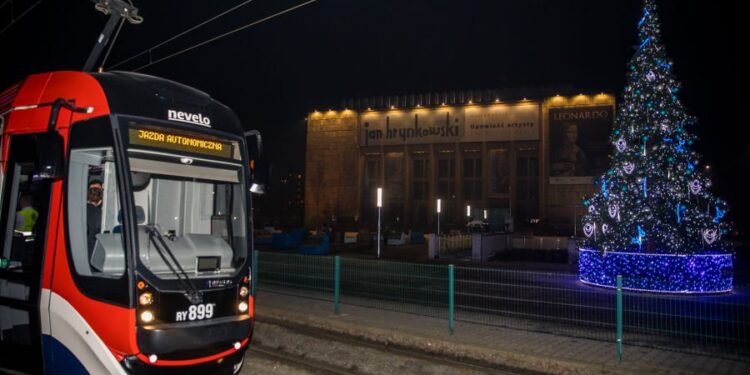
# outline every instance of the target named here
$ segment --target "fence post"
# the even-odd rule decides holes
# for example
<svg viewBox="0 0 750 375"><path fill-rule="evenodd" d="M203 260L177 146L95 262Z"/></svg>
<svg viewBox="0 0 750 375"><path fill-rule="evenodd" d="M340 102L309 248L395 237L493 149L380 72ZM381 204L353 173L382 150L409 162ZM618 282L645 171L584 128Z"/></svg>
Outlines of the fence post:
<svg viewBox="0 0 750 375"><path fill-rule="evenodd" d="M340 256L334 256L334 311L337 316L339 313L340 297Z"/></svg>
<svg viewBox="0 0 750 375"><path fill-rule="evenodd" d="M251 292L254 298L257 294L257 285L259 280L259 276L258 272L259 268L258 260L259 256L259 251L254 249L252 254L251 275L252 278L251 283Z"/></svg>
<svg viewBox="0 0 750 375"><path fill-rule="evenodd" d="M621 360L622 354L622 326L623 322L622 309L623 309L622 302L622 276L618 275L616 278L616 286L617 290L616 301L616 357L618 362L622 361Z"/></svg>
<svg viewBox="0 0 750 375"><path fill-rule="evenodd" d="M448 302L449 306L448 317L448 323L450 335L453 335L454 331L454 265L450 264L448 267Z"/></svg>

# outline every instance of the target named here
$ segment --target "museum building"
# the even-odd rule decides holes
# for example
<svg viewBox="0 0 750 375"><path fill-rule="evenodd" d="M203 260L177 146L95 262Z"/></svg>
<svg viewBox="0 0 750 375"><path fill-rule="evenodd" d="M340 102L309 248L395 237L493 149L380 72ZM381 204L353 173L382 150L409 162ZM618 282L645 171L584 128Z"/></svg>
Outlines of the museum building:
<svg viewBox="0 0 750 375"><path fill-rule="evenodd" d="M605 93L563 94L541 90L464 92L372 98L348 101L342 108L315 110L307 116L305 183L305 225L313 228L332 221L363 227L374 227L377 222L376 190L383 188L382 222L387 225L430 232L434 230L437 218L437 199L441 201L441 229L461 229L471 219L486 219L494 229L504 229L510 221L516 230L542 223L555 232L569 234L581 230L576 223L583 213L582 198L594 190L593 179L606 169L612 145L609 139L615 115L615 97Z"/></svg>

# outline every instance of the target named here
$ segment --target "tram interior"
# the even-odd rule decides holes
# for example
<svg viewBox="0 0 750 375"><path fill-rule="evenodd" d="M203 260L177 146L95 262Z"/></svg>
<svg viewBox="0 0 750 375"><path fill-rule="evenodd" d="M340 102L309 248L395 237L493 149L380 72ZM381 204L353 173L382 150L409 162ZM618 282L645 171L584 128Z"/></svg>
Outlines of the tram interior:
<svg viewBox="0 0 750 375"><path fill-rule="evenodd" d="M174 270L181 268L192 277L214 277L218 275L235 273L234 263L242 255L234 253L233 246L244 246L244 214L238 170L203 166L131 157L131 185L133 189L140 261L153 273L164 279L176 278ZM74 263L85 263L81 271L103 276L120 277L125 271L125 261L122 238L122 212L117 194L115 165L111 149L101 150L88 150L77 155L71 155L71 166L70 175L76 174L78 183L85 185L93 180L102 181L103 193L101 208L100 231L95 236L95 242L88 252L80 252L79 256L88 260ZM68 204L84 207L84 193L78 193ZM85 239L78 235L78 243L86 248ZM78 213L89 215L81 209Z"/></svg>

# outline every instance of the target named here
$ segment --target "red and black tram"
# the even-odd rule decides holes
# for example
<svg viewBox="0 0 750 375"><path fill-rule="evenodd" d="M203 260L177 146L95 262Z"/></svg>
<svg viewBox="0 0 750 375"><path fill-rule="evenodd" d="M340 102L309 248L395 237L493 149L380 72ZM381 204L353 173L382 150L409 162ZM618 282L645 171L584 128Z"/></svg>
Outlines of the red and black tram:
<svg viewBox="0 0 750 375"><path fill-rule="evenodd" d="M64 71L33 75L0 94L0 165L0 368L35 373L157 373L161 372L238 373L253 332L254 300L250 292L252 242L250 174L246 144L238 117L228 108L201 91L171 81L142 74L122 72L95 73Z"/></svg>

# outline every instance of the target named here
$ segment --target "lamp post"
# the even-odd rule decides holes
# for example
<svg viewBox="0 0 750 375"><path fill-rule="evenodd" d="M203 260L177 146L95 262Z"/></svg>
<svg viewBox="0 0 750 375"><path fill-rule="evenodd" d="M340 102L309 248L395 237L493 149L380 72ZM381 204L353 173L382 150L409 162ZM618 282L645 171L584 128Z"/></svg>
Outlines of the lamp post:
<svg viewBox="0 0 750 375"><path fill-rule="evenodd" d="M441 203L441 199L437 199L437 204L436 208L437 216L437 234L436 232L437 238L437 246L438 252L439 254L440 248L440 223Z"/></svg>
<svg viewBox="0 0 750 375"><path fill-rule="evenodd" d="M377 258L380 258L381 238L381 218L382 196L382 191L383 189L379 187L378 189L377 187L377 200L378 216L377 239Z"/></svg>

